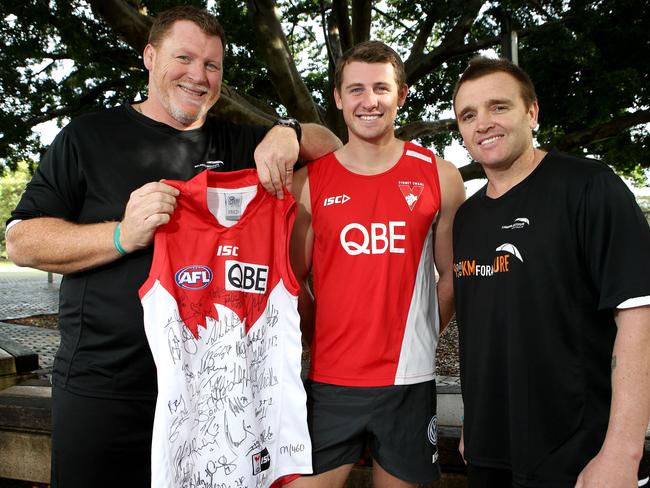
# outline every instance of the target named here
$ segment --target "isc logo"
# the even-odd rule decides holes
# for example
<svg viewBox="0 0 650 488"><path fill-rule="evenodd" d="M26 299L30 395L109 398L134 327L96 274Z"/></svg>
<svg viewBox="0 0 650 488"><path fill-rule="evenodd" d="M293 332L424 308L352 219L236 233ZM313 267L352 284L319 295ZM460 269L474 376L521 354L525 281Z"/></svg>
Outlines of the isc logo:
<svg viewBox="0 0 650 488"><path fill-rule="evenodd" d="M355 223L350 223L343 228L340 234L340 242L344 250L350 255L354 256L362 254L382 254L387 252L401 254L405 253L405 249L399 246L399 241L404 241L406 237L404 230L407 222L401 221L389 221L387 225L383 223L371 223L369 231L363 224Z"/></svg>
<svg viewBox="0 0 650 488"><path fill-rule="evenodd" d="M240 262L232 260L227 260L225 264L226 279L225 288L230 291L240 291L250 293L262 294L266 292L268 273L268 266Z"/></svg>
<svg viewBox="0 0 650 488"><path fill-rule="evenodd" d="M252 460L252 469L253 475L256 475L263 471L267 470L270 466L270 456L266 447L261 452L253 454L251 458Z"/></svg>
<svg viewBox="0 0 650 488"><path fill-rule="evenodd" d="M175 280L178 285L183 288L193 290L197 290L202 289L208 286L212 280L212 270L206 266L196 265L190 265L179 270L175 275Z"/></svg>
<svg viewBox="0 0 650 488"><path fill-rule="evenodd" d="M217 249L217 255L220 256L238 256L238 246L230 245L219 245Z"/></svg>
<svg viewBox="0 0 650 488"><path fill-rule="evenodd" d="M327 197L324 199L323 206L327 206L337 204L343 204L352 199L348 196L344 194L341 195L339 195L332 197Z"/></svg>

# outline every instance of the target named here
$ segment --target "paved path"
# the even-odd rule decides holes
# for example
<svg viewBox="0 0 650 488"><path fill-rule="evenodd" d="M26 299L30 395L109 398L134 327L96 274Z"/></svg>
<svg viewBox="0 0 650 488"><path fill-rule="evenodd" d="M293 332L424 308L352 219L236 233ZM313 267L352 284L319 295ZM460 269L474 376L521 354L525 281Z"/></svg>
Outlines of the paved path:
<svg viewBox="0 0 650 488"><path fill-rule="evenodd" d="M0 265L0 333L21 344L39 354L39 364L41 368L49 372L52 366L53 358L60 342L59 331L30 326L2 323L3 320L46 314L58 313L59 288L61 280L61 275L53 275L53 282L48 284L48 273L28 268L21 268L16 266Z"/></svg>

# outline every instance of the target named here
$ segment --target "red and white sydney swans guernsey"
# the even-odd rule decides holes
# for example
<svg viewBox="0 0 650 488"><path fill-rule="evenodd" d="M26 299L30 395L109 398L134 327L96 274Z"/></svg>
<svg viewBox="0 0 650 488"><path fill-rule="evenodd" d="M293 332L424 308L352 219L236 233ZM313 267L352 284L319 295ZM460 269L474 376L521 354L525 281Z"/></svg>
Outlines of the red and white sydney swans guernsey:
<svg viewBox="0 0 650 488"><path fill-rule="evenodd" d="M203 486L268 487L285 475L311 472L311 448L306 419L306 396L300 379L301 357L301 340L297 310L297 284L288 260L288 242L295 215L295 203L289 194L283 201L267 194L258 183L256 171L244 170L230 173L203 172L187 182L166 181L181 191L171 221L156 232L153 262L149 278L140 289L147 337L157 366L158 392L152 447L152 486L157 488Z"/></svg>
<svg viewBox="0 0 650 488"><path fill-rule="evenodd" d="M433 231L440 205L440 189L435 156L432 152L406 141L402 157L389 171L375 175L361 175L351 172L339 163L332 153L310 164L308 168L314 237L313 256L314 294L316 298L316 329L312 345L310 379L324 383L352 386L382 386L419 383L433 379L435 374L435 353L439 332L439 323L433 253Z"/></svg>

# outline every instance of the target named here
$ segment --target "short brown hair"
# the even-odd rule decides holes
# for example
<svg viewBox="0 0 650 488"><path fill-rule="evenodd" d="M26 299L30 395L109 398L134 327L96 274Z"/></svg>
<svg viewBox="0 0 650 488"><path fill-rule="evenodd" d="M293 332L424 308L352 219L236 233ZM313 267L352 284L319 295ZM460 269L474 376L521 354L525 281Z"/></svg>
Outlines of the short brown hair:
<svg viewBox="0 0 650 488"><path fill-rule="evenodd" d="M175 22L185 20L192 22L198 26L206 35L219 37L221 41L224 53L226 49L226 40L225 31L218 21L216 17L209 13L207 10L192 6L176 6L159 13L155 18L149 32L148 43L154 46L158 46L163 40Z"/></svg>
<svg viewBox="0 0 650 488"><path fill-rule="evenodd" d="M527 107L530 107L537 99L535 88L530 78L526 72L518 66L506 59L502 58L489 58L482 56L478 56L471 59L467 67L456 84L453 94L453 99L454 107L458 92L463 83L473 80L495 73L502 72L510 75L519 83L521 96Z"/></svg>
<svg viewBox="0 0 650 488"><path fill-rule="evenodd" d="M399 55L394 50L384 43L380 41L365 41L352 47L345 52L337 62L335 74L335 85L338 91L341 89L343 78L343 71L346 65L354 61L369 63L389 63L393 65L398 88L401 88L406 82L406 77L404 65Z"/></svg>

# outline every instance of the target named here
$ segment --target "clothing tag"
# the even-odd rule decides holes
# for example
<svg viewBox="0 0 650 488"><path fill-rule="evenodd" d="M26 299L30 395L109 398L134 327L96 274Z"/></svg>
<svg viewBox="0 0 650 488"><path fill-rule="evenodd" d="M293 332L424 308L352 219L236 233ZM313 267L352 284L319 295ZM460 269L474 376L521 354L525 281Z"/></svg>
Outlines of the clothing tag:
<svg viewBox="0 0 650 488"><path fill-rule="evenodd" d="M242 193L225 193L224 195L225 211L226 209L225 216L226 220L231 221L237 222L241 218L243 198Z"/></svg>

